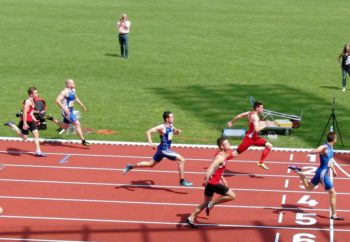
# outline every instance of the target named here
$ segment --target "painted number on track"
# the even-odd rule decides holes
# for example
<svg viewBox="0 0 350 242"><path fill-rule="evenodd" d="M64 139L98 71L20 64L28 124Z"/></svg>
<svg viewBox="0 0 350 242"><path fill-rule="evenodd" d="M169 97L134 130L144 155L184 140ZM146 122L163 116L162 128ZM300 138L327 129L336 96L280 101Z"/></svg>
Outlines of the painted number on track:
<svg viewBox="0 0 350 242"><path fill-rule="evenodd" d="M316 154L309 154L307 155L309 158L310 162L316 162Z"/></svg>
<svg viewBox="0 0 350 242"><path fill-rule="evenodd" d="M317 221L314 217L317 215L314 213L296 213L296 223L300 225L313 225L317 223Z"/></svg>
<svg viewBox="0 0 350 242"><path fill-rule="evenodd" d="M300 234L295 234L293 237L293 242L315 242L315 240L312 240L316 238L316 236L312 234L306 233L298 233Z"/></svg>
<svg viewBox="0 0 350 242"><path fill-rule="evenodd" d="M317 169L317 167L313 166L307 166L303 167L303 174L306 175L314 175Z"/></svg>
<svg viewBox="0 0 350 242"><path fill-rule="evenodd" d="M305 195L303 196L299 199L297 203L300 204L305 204L312 207L316 206L319 203L316 200L312 199L309 198L312 196L308 195Z"/></svg>

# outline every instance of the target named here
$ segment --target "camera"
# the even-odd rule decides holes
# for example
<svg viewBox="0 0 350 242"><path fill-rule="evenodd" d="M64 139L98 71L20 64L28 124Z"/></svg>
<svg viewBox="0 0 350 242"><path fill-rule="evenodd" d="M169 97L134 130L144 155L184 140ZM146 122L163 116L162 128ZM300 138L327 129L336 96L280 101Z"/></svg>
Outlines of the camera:
<svg viewBox="0 0 350 242"><path fill-rule="evenodd" d="M21 117L23 113L21 110L20 112L18 112L16 113L16 117Z"/></svg>

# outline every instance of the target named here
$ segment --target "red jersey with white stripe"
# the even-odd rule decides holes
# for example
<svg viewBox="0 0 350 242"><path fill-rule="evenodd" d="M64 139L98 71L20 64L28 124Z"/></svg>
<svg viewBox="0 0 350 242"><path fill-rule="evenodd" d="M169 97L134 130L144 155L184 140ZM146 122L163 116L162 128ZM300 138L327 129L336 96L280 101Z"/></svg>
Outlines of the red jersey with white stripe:
<svg viewBox="0 0 350 242"><path fill-rule="evenodd" d="M230 154L227 156L225 158L223 162L216 170L212 175L209 180L208 183L214 185L215 185L221 182L220 181L224 171L225 171L226 165L227 160L233 159L233 155L231 151ZM223 151L218 151L215 156L217 156ZM221 153L224 155L225 155L225 153Z"/></svg>
<svg viewBox="0 0 350 242"><path fill-rule="evenodd" d="M26 121L28 122L32 122L33 120L33 111L35 107L35 104L30 100L31 101L31 105L30 105L28 110L27 113ZM25 103L28 99L24 101L23 104L23 111L24 109ZM23 116L21 116L21 120L23 120Z"/></svg>
<svg viewBox="0 0 350 242"><path fill-rule="evenodd" d="M250 138L257 138L258 136L258 132L255 131L254 124L250 121L252 113L253 115L254 113L255 112L250 112L248 116L248 131L246 132L246 136L248 136Z"/></svg>

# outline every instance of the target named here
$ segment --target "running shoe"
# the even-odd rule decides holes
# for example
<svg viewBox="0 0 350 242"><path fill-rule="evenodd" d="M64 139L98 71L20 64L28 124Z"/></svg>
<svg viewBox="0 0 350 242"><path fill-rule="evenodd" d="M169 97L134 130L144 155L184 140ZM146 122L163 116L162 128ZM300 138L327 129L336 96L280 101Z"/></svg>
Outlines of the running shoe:
<svg viewBox="0 0 350 242"><path fill-rule="evenodd" d="M82 145L87 146L91 146L91 143L90 143L85 140L83 140L82 143Z"/></svg>
<svg viewBox="0 0 350 242"><path fill-rule="evenodd" d="M266 163L262 163L258 162L257 165L265 170L269 170L269 167L264 164Z"/></svg>
<svg viewBox="0 0 350 242"><path fill-rule="evenodd" d="M206 210L205 211L207 216L211 215L210 214L210 212L213 207L210 201L206 206Z"/></svg>
<svg viewBox="0 0 350 242"><path fill-rule="evenodd" d="M123 175L124 175L132 169L133 169L133 168L132 164L127 164L125 168L123 170Z"/></svg>
<svg viewBox="0 0 350 242"><path fill-rule="evenodd" d="M47 157L47 154L40 152L36 152L35 156L38 157Z"/></svg>
<svg viewBox="0 0 350 242"><path fill-rule="evenodd" d="M292 166L288 166L288 168L296 172L297 172L297 173L302 171L302 168L300 167L298 167L294 165Z"/></svg>
<svg viewBox="0 0 350 242"><path fill-rule="evenodd" d="M344 220L344 217L341 217L337 215L332 215L331 218L333 220Z"/></svg>
<svg viewBox="0 0 350 242"><path fill-rule="evenodd" d="M183 186L189 187L193 186L193 183L192 183L188 181L184 180L180 182L180 185Z"/></svg>
<svg viewBox="0 0 350 242"><path fill-rule="evenodd" d="M8 122L7 122L3 125L5 126L12 127L14 124L14 122L10 121Z"/></svg>
<svg viewBox="0 0 350 242"><path fill-rule="evenodd" d="M192 228L197 228L199 227L195 225L197 224L193 223L195 222L189 219L191 218L189 216L186 220L186 223Z"/></svg>

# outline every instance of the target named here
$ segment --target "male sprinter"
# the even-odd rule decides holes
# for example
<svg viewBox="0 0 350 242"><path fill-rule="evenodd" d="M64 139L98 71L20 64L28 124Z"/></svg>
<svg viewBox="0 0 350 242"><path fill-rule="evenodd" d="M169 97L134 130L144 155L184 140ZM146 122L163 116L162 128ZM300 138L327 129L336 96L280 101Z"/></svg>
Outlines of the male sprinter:
<svg viewBox="0 0 350 242"><path fill-rule="evenodd" d="M88 146L91 144L85 140L81 127L79 120L75 117L74 112L74 105L75 101L80 105L84 112L85 111L87 110L85 106L82 102L78 97L76 93L74 81L72 79L68 79L65 83L66 87L65 89L61 91L61 92L56 99L56 104L60 107L62 116L63 116L63 122L61 122L56 119L50 115L47 115L47 119L52 121L57 124L60 128L64 129L68 129L69 124L73 124L75 127L77 133L81 140L83 145Z"/></svg>
<svg viewBox="0 0 350 242"><path fill-rule="evenodd" d="M334 176L338 176L333 166L332 162L334 154L333 147L336 142L336 132L329 132L327 136L327 143L318 147L318 148L310 151L311 154L319 154L320 160L320 166L316 171L314 177L309 181L302 172L302 168L295 166L290 166L288 167L297 173L303 183L306 190L309 191L313 190L320 182L328 192L330 196L331 215L331 219L336 220L344 220L344 218L337 215L336 210L336 192L331 180L328 175L330 167L333 172Z"/></svg>
<svg viewBox="0 0 350 242"><path fill-rule="evenodd" d="M183 131L175 128L173 124L174 122L174 116L172 112L168 111L163 113L163 117L164 123L157 126L149 129L146 133L147 138L149 143L152 148L157 150L153 157L151 161L144 161L134 164L128 164L123 170L123 176L132 169L142 167L153 167L156 165L164 158L178 162L178 167L180 179L180 186L192 186L193 184L189 182L184 179L184 169L185 159L181 155L174 152L174 151L170 150L173 136L173 134L179 134ZM160 133L160 143L157 147L153 142L151 137L152 133Z"/></svg>
<svg viewBox="0 0 350 242"><path fill-rule="evenodd" d="M17 126L12 122L10 121L5 123L5 126L8 126L24 140L27 140L29 132L30 130L33 134L34 138L34 142L36 149L36 156L41 157L46 157L47 155L41 151L39 140L39 134L37 126L38 120L36 120L33 114L33 113L35 106L34 99L38 97L39 95L38 90L34 87L30 87L28 90L28 97L23 103L23 109L19 124Z"/></svg>
<svg viewBox="0 0 350 242"><path fill-rule="evenodd" d="M264 163L271 150L272 144L268 142L264 139L258 136L258 132L264 129L268 125L268 121L260 121L259 114L262 114L264 110L263 103L256 101L253 105L253 110L239 114L227 123L228 127L232 127L233 123L242 118L248 118L248 129L242 142L237 149L233 154L235 158L237 156L241 153L248 149L251 145L260 146L264 146L265 148L262 153L258 166L266 170L270 169Z"/></svg>
<svg viewBox="0 0 350 242"><path fill-rule="evenodd" d="M231 201L235 199L236 197L235 193L230 189L229 190L228 185L223 175L225 169L227 160L229 160L233 158L232 150L230 150L230 145L229 141L225 138L218 138L217 143L219 150L216 154L214 159L208 168L206 176L203 185L205 186L204 197L204 201L198 205L192 214L188 217L186 221L189 226L193 228L196 228L195 220L199 213L205 208L207 216L209 216L210 211L215 205ZM212 201L214 193L221 195L221 196Z"/></svg>

